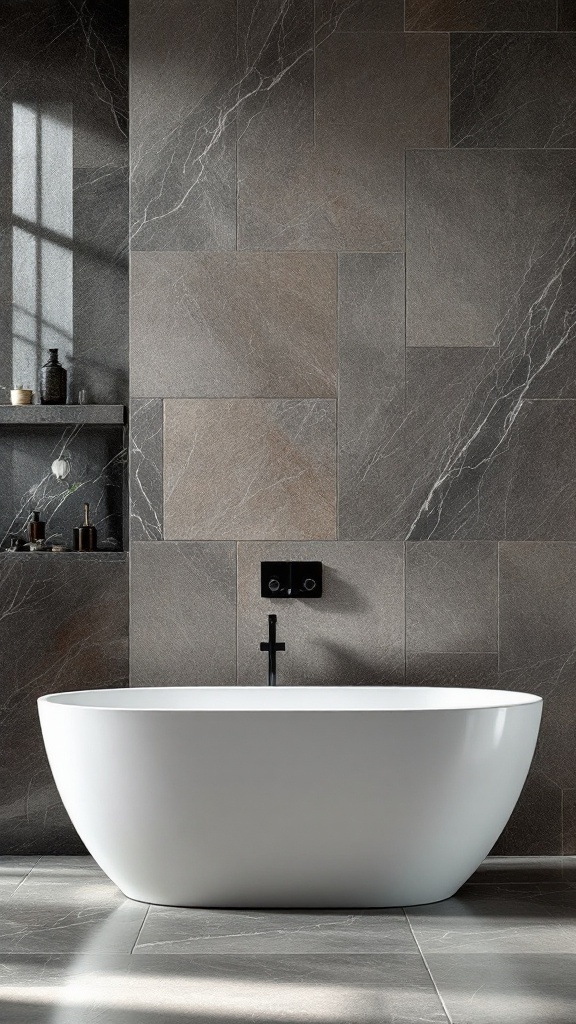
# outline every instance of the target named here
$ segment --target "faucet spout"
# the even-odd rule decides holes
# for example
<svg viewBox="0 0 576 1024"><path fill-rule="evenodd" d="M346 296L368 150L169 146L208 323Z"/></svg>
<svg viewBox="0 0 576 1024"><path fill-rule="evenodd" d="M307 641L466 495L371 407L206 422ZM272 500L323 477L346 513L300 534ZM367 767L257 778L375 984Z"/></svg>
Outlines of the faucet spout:
<svg viewBox="0 0 576 1024"><path fill-rule="evenodd" d="M268 617L268 642L260 642L260 650L268 653L268 686L276 686L276 653L279 651L285 651L286 647L285 643L277 643L276 638L277 616L271 613Z"/></svg>

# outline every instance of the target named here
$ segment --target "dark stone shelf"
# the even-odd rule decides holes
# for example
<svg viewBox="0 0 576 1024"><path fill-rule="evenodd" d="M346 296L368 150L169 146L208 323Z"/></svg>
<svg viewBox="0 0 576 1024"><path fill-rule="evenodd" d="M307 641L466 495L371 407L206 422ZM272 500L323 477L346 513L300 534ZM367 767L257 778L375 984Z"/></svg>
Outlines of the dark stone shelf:
<svg viewBox="0 0 576 1024"><path fill-rule="evenodd" d="M9 551L6 547L0 550L0 556L8 556L16 561L22 557L29 558L37 557L48 562L54 560L67 559L71 558L96 562L101 560L123 562L127 561L128 556L128 552L124 550L118 551L97 550L93 552L77 551L54 552L48 551L39 552L21 551L15 552Z"/></svg>
<svg viewBox="0 0 576 1024"><path fill-rule="evenodd" d="M25 425L67 425L72 424L113 425L123 425L125 421L125 407L121 405L89 405L34 405L22 406L0 405L0 425L20 426Z"/></svg>

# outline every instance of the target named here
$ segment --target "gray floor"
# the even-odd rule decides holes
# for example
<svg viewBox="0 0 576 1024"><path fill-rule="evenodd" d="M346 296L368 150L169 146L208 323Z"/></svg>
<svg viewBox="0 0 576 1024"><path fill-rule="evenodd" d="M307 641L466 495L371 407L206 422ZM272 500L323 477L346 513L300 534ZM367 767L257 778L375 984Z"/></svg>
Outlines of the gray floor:
<svg viewBox="0 0 576 1024"><path fill-rule="evenodd" d="M300 912L193 910L150 907L126 900L88 858L0 858L0 1021L4 1024L322 1024L570 1024L576 1023L576 858L490 860L452 900L424 907L384 911Z"/></svg>

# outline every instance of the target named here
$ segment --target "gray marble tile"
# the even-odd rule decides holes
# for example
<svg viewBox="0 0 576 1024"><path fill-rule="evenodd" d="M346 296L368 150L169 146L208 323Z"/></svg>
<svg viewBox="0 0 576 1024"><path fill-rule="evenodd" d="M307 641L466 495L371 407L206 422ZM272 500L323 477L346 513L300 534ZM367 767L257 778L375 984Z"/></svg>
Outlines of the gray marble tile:
<svg viewBox="0 0 576 1024"><path fill-rule="evenodd" d="M148 908L146 905L125 899L113 883L87 857L44 857L31 871L9 900L3 904L0 925L0 952L5 953L58 953L79 952L108 953L131 953Z"/></svg>
<svg viewBox="0 0 576 1024"><path fill-rule="evenodd" d="M98 530L98 546L114 549L123 549L123 494L126 464L126 453L123 426L104 426L92 424L50 425L44 423L39 425L12 426L4 428L0 453L0 547L8 547L10 535L21 534L27 541L26 526L33 510L39 510L46 525L46 539L72 546L73 537L72 530L83 523L83 503L89 502L91 519ZM70 465L69 476L60 481L51 473L53 460L64 458Z"/></svg>
<svg viewBox="0 0 576 1024"><path fill-rule="evenodd" d="M390 33L349 33L327 32L313 59L311 42L284 72L264 105L259 96L243 110L239 141L238 243L241 249L306 249L392 251L404 248L404 145L444 145L447 140L447 57L445 37L412 36ZM314 26L303 4L302 15L311 41Z"/></svg>
<svg viewBox="0 0 576 1024"><path fill-rule="evenodd" d="M407 908L406 913L416 939L424 956L438 952L476 954L485 952L488 947L492 953L502 955L513 953L576 953L576 889L565 885L534 887L502 884L489 885L466 885L456 896L442 902L425 906Z"/></svg>
<svg viewBox="0 0 576 1024"><path fill-rule="evenodd" d="M14 427L43 425L62 426L78 424L105 426L119 426L124 424L125 418L125 406L120 404L91 404L43 405L35 403L24 406L14 406L0 403L0 425Z"/></svg>
<svg viewBox="0 0 576 1024"><path fill-rule="evenodd" d="M37 103L40 96L49 98L54 102L72 102L74 106L74 164L79 167L111 165L124 166L127 158L128 74L128 4L125 0L115 3L98 3L93 0L78 6L47 0L24 4L15 0L6 0L0 13L0 37L2 41L2 66L0 72L0 87L4 95L20 103Z"/></svg>
<svg viewBox="0 0 576 1024"><path fill-rule="evenodd" d="M245 955L355 953L415 953L417 949L404 914L400 911L360 911L356 913L312 911L300 912L280 911L260 912L256 911L200 910L153 906L150 910L133 953L145 954L241 954Z"/></svg>
<svg viewBox="0 0 576 1024"><path fill-rule="evenodd" d="M563 832L562 837L563 841L562 850L563 854L572 856L576 854L576 788L564 789L562 796L562 820Z"/></svg>
<svg viewBox="0 0 576 1024"><path fill-rule="evenodd" d="M446 1024L447 1019L421 957L412 954L356 955L348 956L200 956L169 956L85 955L74 958L63 956L9 956L0 963L0 998L12 1024L92 1024L101 1019L108 1024L131 1024L145 1020L147 1024L207 1024L236 1024L244 1018L258 1024L275 1024L279 1020L301 1024L388 1024Z"/></svg>
<svg viewBox="0 0 576 1024"><path fill-rule="evenodd" d="M447 543L431 542L410 543L406 545L406 653L496 653L498 648L498 548L495 542L485 543L452 541Z"/></svg>
<svg viewBox="0 0 576 1024"><path fill-rule="evenodd" d="M236 673L236 546L232 543L159 542L155 543L136 543L131 548L130 657L131 684L140 686L203 685L234 685Z"/></svg>
<svg viewBox="0 0 576 1024"><path fill-rule="evenodd" d="M0 856L0 901L10 897L24 880L32 869L38 863L39 857L7 856Z"/></svg>
<svg viewBox="0 0 576 1024"><path fill-rule="evenodd" d="M337 260L333 254L307 253L245 253L198 255L172 251L168 253L134 253L132 263L131 391L137 395L172 397L335 397L337 372L336 320L337 308Z"/></svg>
<svg viewBox="0 0 576 1024"><path fill-rule="evenodd" d="M438 466L438 474L413 521L412 534L440 539L455 536L474 538L488 537L512 540L572 540L576 535L574 504L576 485L573 470L576 448L572 441L576 415L576 403L572 401L525 401L516 391L516 403L511 392L505 393L505 374L487 358L481 368L487 372L474 393L470 392L471 374L462 383L462 397L441 425L440 444L425 468ZM453 446L451 431L456 427L460 432ZM455 416L458 409L463 414L457 427Z"/></svg>
<svg viewBox="0 0 576 1024"><path fill-rule="evenodd" d="M460 653L440 654L421 653L416 654L407 652L406 657L406 685L488 688L498 688L498 654L464 654Z"/></svg>
<svg viewBox="0 0 576 1024"><path fill-rule="evenodd" d="M427 962L453 1024L541 1024L545 1021L555 1024L573 1024L576 996L576 980L573 968L573 955L551 952L544 956L537 952L500 954L490 949L486 949L476 954L434 953L427 956Z"/></svg>
<svg viewBox="0 0 576 1024"><path fill-rule="evenodd" d="M507 0L506 4L498 0L406 0L406 31L482 32L487 31L523 31L554 30L556 26L556 0Z"/></svg>
<svg viewBox="0 0 576 1024"><path fill-rule="evenodd" d="M489 396L497 381L495 354L462 349L423 349L408 349L406 357L406 404L402 393L391 391L368 397L366 408L354 417L361 422L361 430L350 431L351 439L345 444L351 412L343 412L339 474L341 536L368 539L481 539L501 536L502 513L492 480L490 490L485 483L487 468L480 453L494 450L502 431L501 410Z"/></svg>
<svg viewBox="0 0 576 1024"><path fill-rule="evenodd" d="M558 27L560 31L576 31L576 9L573 4L572 0L558 0Z"/></svg>
<svg viewBox="0 0 576 1024"><path fill-rule="evenodd" d="M528 379L531 397L558 397L554 392L535 395L534 387L568 344L571 330L566 314L574 302L574 275L570 264L574 243L572 203L575 155L567 152L509 151L486 150L471 152L443 151L407 153L407 342L417 346L501 346L502 370L518 384L514 369L526 374L520 355L533 357ZM575 376L572 360L572 382Z"/></svg>
<svg viewBox="0 0 576 1024"><path fill-rule="evenodd" d="M76 853L83 849L56 792L42 744L35 699L47 692L126 685L128 673L128 586L126 557L107 554L39 554L17 555L0 553L0 649L2 653L3 699L1 717L4 750L0 759L1 822L1 854L29 854L54 851Z"/></svg>
<svg viewBox="0 0 576 1024"><path fill-rule="evenodd" d="M381 429L387 422L388 411L403 403L405 364L404 313L404 256L396 254L346 254L339 257L338 313L339 352L339 537L344 538L370 538L372 529L377 528L382 513L373 504L375 485L381 472L380 459L385 456L386 432Z"/></svg>
<svg viewBox="0 0 576 1024"><path fill-rule="evenodd" d="M547 400L524 403L508 436L507 445L498 474L506 488L502 488L503 522L502 537L508 540L576 540L576 477L573 472L576 461L576 402L572 400L555 401Z"/></svg>
<svg viewBox="0 0 576 1024"><path fill-rule="evenodd" d="M127 374L126 269L117 253L118 236L127 237L127 155L128 41L127 2L71 4L42 0L33 4L7 0L0 13L1 64L0 71L0 179L7 187L0 189L0 273L4 282L0 291L0 385L10 386L14 378L24 377L26 385L38 392L38 371L48 346L58 346L62 360L69 370L69 398L75 398L78 388L86 385L93 401L123 401ZM43 182L41 224L35 206L35 191L30 181ZM41 161L34 149L34 120L43 139Z"/></svg>
<svg viewBox="0 0 576 1024"><path fill-rule="evenodd" d="M447 88L448 36L440 35L363 32L357 33L332 33L316 50L316 128L341 129L345 144L347 128L363 125L368 129L364 141L369 142L371 135L382 132L388 147L440 147L447 144Z"/></svg>
<svg viewBox="0 0 576 1024"><path fill-rule="evenodd" d="M76 403L79 389L85 389L90 403L126 403L128 396L128 175L125 169L103 168L75 169L73 206L74 224L74 251L73 300L74 304L72 361L69 379L69 394Z"/></svg>
<svg viewBox="0 0 576 1024"><path fill-rule="evenodd" d="M573 434L576 407L573 401L529 401L526 397L532 385L530 359L518 353L454 348L412 348L407 351L406 407L401 392L395 394L391 374L381 380L390 382L374 395L368 381L363 402L360 376L351 388L344 361L341 396L356 395L354 403L342 401L340 425L339 505L340 537L423 540L542 539L570 540L576 536ZM548 358L535 350L532 358Z"/></svg>
<svg viewBox="0 0 576 1024"><path fill-rule="evenodd" d="M562 883L574 885L576 881L576 867L575 858L556 856L521 856L517 857L507 856L490 856L482 864L470 879L470 883L474 885L484 884L531 885L535 888L544 885L558 885Z"/></svg>
<svg viewBox="0 0 576 1024"><path fill-rule="evenodd" d="M576 713L574 690L576 635L576 543L501 543L500 548L500 680L503 687L536 692L545 698L539 746L539 765L557 787L571 788L576 768L572 724Z"/></svg>
<svg viewBox="0 0 576 1024"><path fill-rule="evenodd" d="M404 28L404 12L402 0L315 0L315 12L316 38L321 40L328 32L369 31L377 31L402 32Z"/></svg>
<svg viewBox="0 0 576 1024"><path fill-rule="evenodd" d="M453 35L451 39L451 145L465 147L539 147L560 149L574 147L576 140L576 35L567 33L499 33L490 35L480 34Z"/></svg>
<svg viewBox="0 0 576 1024"><path fill-rule="evenodd" d="M164 404L164 534L167 539L267 539L334 538L336 528L336 402L329 400L241 400L167 400Z"/></svg>
<svg viewBox="0 0 576 1024"><path fill-rule="evenodd" d="M562 853L562 792L547 764L547 758L545 748L547 744L541 741L546 739L547 727L544 723L540 744L523 790L507 825L492 851L495 855L506 856L528 855L541 856L556 855ZM524 690L530 688L520 682L518 689ZM506 679L499 684L505 689L508 684Z"/></svg>
<svg viewBox="0 0 576 1024"><path fill-rule="evenodd" d="M234 0L217 0L198 9L196 17L191 18L188 0L174 0L169 4L147 1L133 5L131 13L131 108L130 131L131 143L132 249L214 250L235 248L236 230L236 140L235 109L237 85L235 43L236 15Z"/></svg>
<svg viewBox="0 0 576 1024"><path fill-rule="evenodd" d="M130 505L130 536L132 541L161 540L163 529L163 489L162 484L163 462L163 404L161 398L132 399L130 407L130 467L129 471L130 489L129 497Z"/></svg>
<svg viewBox="0 0 576 1024"><path fill-rule="evenodd" d="M281 685L365 685L403 682L404 666L403 552L401 543L376 543L335 542L331 543L267 544L241 543L238 548L238 680L241 685L266 684L267 657L259 651L259 643L267 636L267 615L275 611L278 616L278 638L286 643L286 651L278 655L278 678ZM271 600L260 597L260 564L261 560L319 560L323 562L323 593L320 599L298 600Z"/></svg>
<svg viewBox="0 0 576 1024"><path fill-rule="evenodd" d="M544 699L542 724L533 768L517 807L496 848L497 852L508 854L558 854L562 852L562 787L571 788L575 769L573 736L570 724L574 716L574 651L576 644L574 633L574 565L576 545L561 543L501 543L499 556L500 568L500 685L504 688L539 693Z"/></svg>
<svg viewBox="0 0 576 1024"><path fill-rule="evenodd" d="M313 25L310 17L307 28L309 39L263 104L258 95L246 106L241 123L238 147L238 246L243 250L380 249L392 250L400 247L403 231L401 211L403 171L401 150L387 151L379 139L371 140L366 165L359 175L355 154L359 147L367 148L360 128L343 146L341 133L322 130L314 121L314 61L312 41Z"/></svg>

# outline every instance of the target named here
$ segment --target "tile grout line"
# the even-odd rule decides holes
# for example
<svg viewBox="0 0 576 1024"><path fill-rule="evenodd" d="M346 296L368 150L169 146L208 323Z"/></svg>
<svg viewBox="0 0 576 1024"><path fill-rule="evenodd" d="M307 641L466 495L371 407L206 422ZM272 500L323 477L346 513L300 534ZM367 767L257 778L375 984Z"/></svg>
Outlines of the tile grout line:
<svg viewBox="0 0 576 1024"><path fill-rule="evenodd" d="M449 1024L455 1024L450 1014L436 983L424 954L417 939L405 908L402 908L405 918L419 953L424 964L445 1015Z"/></svg>
<svg viewBox="0 0 576 1024"><path fill-rule="evenodd" d="M238 124L239 112L237 108L234 119L235 133L235 251L238 252L238 220L239 200L238 145ZM239 75L240 64L239 49L239 0L236 0L235 10L236 20L236 37L235 41L236 45L236 74Z"/></svg>
<svg viewBox="0 0 576 1024"><path fill-rule="evenodd" d="M451 122L452 106L451 81L452 65L452 57L451 50L452 34L448 31L448 109L447 113L448 141L448 149L452 149L452 126Z"/></svg>
<svg viewBox="0 0 576 1024"><path fill-rule="evenodd" d="M341 255L338 251L336 255L336 427L335 478L336 498L335 519L335 540L340 541L340 413L341 354L340 335L340 279Z"/></svg>
<svg viewBox="0 0 576 1024"><path fill-rule="evenodd" d="M235 589L236 611L236 645L235 685L239 686L239 573L238 569L239 563L239 540L236 540L236 582Z"/></svg>
<svg viewBox="0 0 576 1024"><path fill-rule="evenodd" d="M500 685L500 606L500 540L497 543L497 653L497 677L498 685Z"/></svg>
<svg viewBox="0 0 576 1024"><path fill-rule="evenodd" d="M407 259L408 253L407 214L407 151L405 147L404 152L404 243L403 262L404 284L404 372L403 395L403 411L405 417L407 409L407 350L408 346L407 331L407 277L408 263Z"/></svg>
<svg viewBox="0 0 576 1024"><path fill-rule="evenodd" d="M560 792L560 847L562 851L561 857L564 857L564 787ZM564 879L564 868L562 872Z"/></svg>
<svg viewBox="0 0 576 1024"><path fill-rule="evenodd" d="M404 685L408 685L407 682L407 601L406 597L407 591L407 543L404 539L403 546L403 589L404 611Z"/></svg>
<svg viewBox="0 0 576 1024"><path fill-rule="evenodd" d="M313 138L312 140L314 149L316 145L316 65L317 61L316 30L316 4L315 1L312 5L312 12L313 16L312 25L312 43L313 65Z"/></svg>
<svg viewBox="0 0 576 1024"><path fill-rule="evenodd" d="M447 28L429 29L416 27L395 30L381 29L338 29L338 34L345 35L403 36L404 35L437 36L449 34L458 35L548 35L566 34L573 30L545 29L462 29Z"/></svg>
<svg viewBox="0 0 576 1024"><path fill-rule="evenodd" d="M404 287L404 369L403 394L403 417L406 418L407 412L407 293L407 265L408 247L407 216L407 151L404 147L404 244L403 265ZM404 685L407 685L407 560L407 541L405 536L403 542L403 591L404 613ZM406 7L404 3L404 18L406 18Z"/></svg>
<svg viewBox="0 0 576 1024"><path fill-rule="evenodd" d="M136 938L132 947L129 955L134 955L134 951L137 945L150 912L151 906L152 905L148 904L145 914L137 934Z"/></svg>

